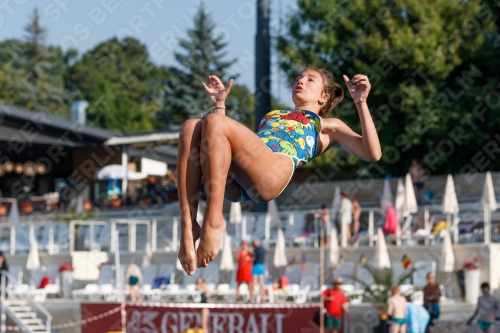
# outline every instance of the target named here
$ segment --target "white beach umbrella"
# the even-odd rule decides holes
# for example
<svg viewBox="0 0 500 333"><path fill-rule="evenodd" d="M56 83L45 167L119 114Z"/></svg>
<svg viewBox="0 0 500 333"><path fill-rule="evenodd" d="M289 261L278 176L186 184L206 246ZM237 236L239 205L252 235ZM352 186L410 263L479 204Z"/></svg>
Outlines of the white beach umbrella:
<svg viewBox="0 0 500 333"><path fill-rule="evenodd" d="M223 246L221 257L220 268L221 271L230 271L234 270L235 267L232 253L231 242L231 238L227 233L224 237Z"/></svg>
<svg viewBox="0 0 500 333"><path fill-rule="evenodd" d="M497 207L496 197L495 196L491 172L488 171L486 174L481 200L481 203L484 207L484 205L488 206L490 212L496 211Z"/></svg>
<svg viewBox="0 0 500 333"><path fill-rule="evenodd" d="M268 240L270 239L270 233L271 225L275 225L280 223L280 218L279 214L278 207L275 200L274 199L268 202L267 211L265 218L265 239Z"/></svg>
<svg viewBox="0 0 500 333"><path fill-rule="evenodd" d="M229 222L232 224L240 224L242 219L241 204L238 202L231 202L230 211L230 215Z"/></svg>
<svg viewBox="0 0 500 333"><path fill-rule="evenodd" d="M378 228L377 233L377 240L374 259L374 267L377 269L390 268L391 266L390 260L387 247L385 240L385 238L381 228Z"/></svg>
<svg viewBox="0 0 500 333"><path fill-rule="evenodd" d="M286 253L286 247L285 240L282 229L279 229L278 232L276 245L274 254L274 258L273 262L275 267L283 267L287 265L288 263Z"/></svg>
<svg viewBox="0 0 500 333"><path fill-rule="evenodd" d="M104 167L97 171L94 175L94 179L102 180L113 179L119 179L136 180L143 179L147 177L147 175L129 170L122 165L116 164L111 164L113 165L108 165Z"/></svg>
<svg viewBox="0 0 500 333"><path fill-rule="evenodd" d="M9 212L8 221L8 225L12 227L14 227L19 226L20 222L20 217L18 205L17 200L14 200L11 205Z"/></svg>
<svg viewBox="0 0 500 333"><path fill-rule="evenodd" d="M330 245L329 260L330 266L332 269L336 267L339 263L339 257L340 257L338 240L337 236L337 232L334 228L331 233L330 240Z"/></svg>
<svg viewBox="0 0 500 333"><path fill-rule="evenodd" d="M275 200L274 199L270 201L269 200L268 204L266 216L266 223L272 224L276 224L280 222L280 219L278 207Z"/></svg>
<svg viewBox="0 0 500 333"><path fill-rule="evenodd" d="M412 180L411 175L407 172L405 179L405 200L403 212L403 216L408 216L409 214L413 214L417 212L418 211L418 207Z"/></svg>
<svg viewBox="0 0 500 333"><path fill-rule="evenodd" d="M340 188L337 186L336 186L334 191L334 195L332 203L330 210L330 218L332 222L334 222L336 218L340 208L341 204L341 195Z"/></svg>
<svg viewBox="0 0 500 333"><path fill-rule="evenodd" d="M405 187L403 183L402 179L398 179L397 186L397 188L394 207L398 213L399 214L404 211L405 201Z"/></svg>
<svg viewBox="0 0 500 333"><path fill-rule="evenodd" d="M30 233L29 237L30 241L30 248L27 260L26 267L28 270L32 270L36 269L40 267L40 262L39 257L38 246L37 241L34 235L34 229L32 226L30 229Z"/></svg>
<svg viewBox="0 0 500 333"><path fill-rule="evenodd" d="M390 205L393 205L393 196L390 187L390 183L388 178L387 177L384 181L384 184L382 197L380 203L382 209L385 213L386 208Z"/></svg>
<svg viewBox="0 0 500 333"><path fill-rule="evenodd" d="M442 250L439 265L439 271L446 272L450 273L454 271L455 262L455 258L454 254L450 235L449 230L445 229L440 232L443 234Z"/></svg>
<svg viewBox="0 0 500 333"><path fill-rule="evenodd" d="M152 262L152 254L151 243L148 241L145 246L145 248L143 256L142 267L144 267L149 266Z"/></svg>
<svg viewBox="0 0 500 333"><path fill-rule="evenodd" d="M453 180L453 179L450 173L447 177L447 179L444 194L442 201L441 209L444 214L455 214L459 212L459 208Z"/></svg>

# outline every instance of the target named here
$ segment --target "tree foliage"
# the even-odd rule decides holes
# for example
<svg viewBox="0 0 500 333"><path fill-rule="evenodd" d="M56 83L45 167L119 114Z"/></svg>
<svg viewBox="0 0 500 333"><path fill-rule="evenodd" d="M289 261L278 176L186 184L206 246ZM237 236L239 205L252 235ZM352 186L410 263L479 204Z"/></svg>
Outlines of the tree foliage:
<svg viewBox="0 0 500 333"><path fill-rule="evenodd" d="M145 46L135 39L127 38L120 40L113 38L102 43L86 53L70 68L67 75L69 83L80 92L78 98L88 100L90 104L88 110L88 122L93 125L117 131L131 132L152 130L156 126L155 114L161 103L160 94L165 79L168 75L168 70L164 67L156 67L150 59Z"/></svg>
<svg viewBox="0 0 500 333"><path fill-rule="evenodd" d="M164 96L164 107L157 115L158 119L165 125L178 125L190 118L199 118L202 112L212 106L202 85L208 75L217 75L226 85L230 78L234 78L237 76L229 76L228 69L236 60L223 60L226 55L224 50L227 46L222 35L214 36L215 25L202 4L194 18L194 27L187 31L188 39L180 39L179 44L184 53L175 53L175 58L181 67L171 68L172 76L166 80ZM227 109L225 114L243 123L247 123L252 109L248 108L254 101L246 87L235 85L226 102Z"/></svg>
<svg viewBox="0 0 500 333"><path fill-rule="evenodd" d="M493 9L497 2L442 0L371 1L357 0L298 0L298 11L287 19L287 34L279 38L278 45L282 69L292 78L302 63L308 63L331 70L337 80L341 82L341 73L351 77L358 73L366 74L373 85L368 101L382 144L383 154L377 173L388 172L399 176L405 173L412 158L422 158L424 166L430 173L454 172L471 158L478 145L486 143L490 132L477 133L462 124L464 118L471 116L471 109L485 93L484 86L489 83L491 92L495 81L485 68L500 68L497 17ZM331 114L347 122L356 132L361 133L359 116L348 96ZM487 111L490 117L498 119L499 102ZM366 163L360 163L355 159L351 161L360 173L366 172ZM467 140L473 140L475 145L467 144ZM485 121L483 128L489 128ZM499 168L500 162L494 164Z"/></svg>
<svg viewBox="0 0 500 333"><path fill-rule="evenodd" d="M0 92L0 102L8 104L14 104L38 111L63 116L68 114L68 104L72 97L71 92L64 87L63 74L67 67L66 56L59 47L45 46L46 31L41 25L38 10L35 8L30 24L25 29L26 34L24 40L6 40L0 44L0 59L1 63L0 80L2 84L2 92Z"/></svg>

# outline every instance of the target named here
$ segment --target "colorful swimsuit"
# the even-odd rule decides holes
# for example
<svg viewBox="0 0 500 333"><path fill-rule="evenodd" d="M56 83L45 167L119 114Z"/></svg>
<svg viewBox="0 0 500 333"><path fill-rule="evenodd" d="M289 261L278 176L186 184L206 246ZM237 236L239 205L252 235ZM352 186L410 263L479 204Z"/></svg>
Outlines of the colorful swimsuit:
<svg viewBox="0 0 500 333"><path fill-rule="evenodd" d="M294 166L294 171L298 166L301 161L303 165L309 162L317 155L317 151L319 136L321 129L321 118L317 114L307 110L296 111L292 110L275 110L270 112L261 120L257 134L259 137L273 152L286 155L290 157ZM241 187L241 196L240 201L252 201L245 190Z"/></svg>
<svg viewBox="0 0 500 333"><path fill-rule="evenodd" d="M293 161L295 169L298 167L299 162L308 163L316 156L317 144L321 127L321 119L317 114L307 110L298 111L282 110L276 110L268 113L261 121L257 135L273 152L283 154L290 156Z"/></svg>

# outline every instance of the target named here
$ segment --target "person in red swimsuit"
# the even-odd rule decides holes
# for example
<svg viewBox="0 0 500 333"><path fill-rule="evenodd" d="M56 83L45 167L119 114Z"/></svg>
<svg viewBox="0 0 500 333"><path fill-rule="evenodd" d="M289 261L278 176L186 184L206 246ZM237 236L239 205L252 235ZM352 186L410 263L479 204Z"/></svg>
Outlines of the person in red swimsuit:
<svg viewBox="0 0 500 333"><path fill-rule="evenodd" d="M236 276L237 286L236 301L240 298L239 288L242 283L247 283L247 285L250 285L252 281L252 255L249 249L248 242L243 240L241 243L241 250L238 252L237 257L238 267Z"/></svg>

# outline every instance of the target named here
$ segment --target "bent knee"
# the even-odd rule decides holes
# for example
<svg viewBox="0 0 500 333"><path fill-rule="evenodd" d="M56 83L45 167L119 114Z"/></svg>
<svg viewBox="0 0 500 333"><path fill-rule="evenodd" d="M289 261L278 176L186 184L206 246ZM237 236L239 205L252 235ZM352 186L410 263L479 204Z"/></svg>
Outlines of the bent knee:
<svg viewBox="0 0 500 333"><path fill-rule="evenodd" d="M206 129L211 128L209 129L220 128L224 128L226 124L226 120L229 119L225 116L220 114L212 113L207 116L203 121L203 127Z"/></svg>
<svg viewBox="0 0 500 333"><path fill-rule="evenodd" d="M193 133L197 131L201 131L201 120L199 119L189 119L185 121L181 127L180 131L180 135L192 134Z"/></svg>

